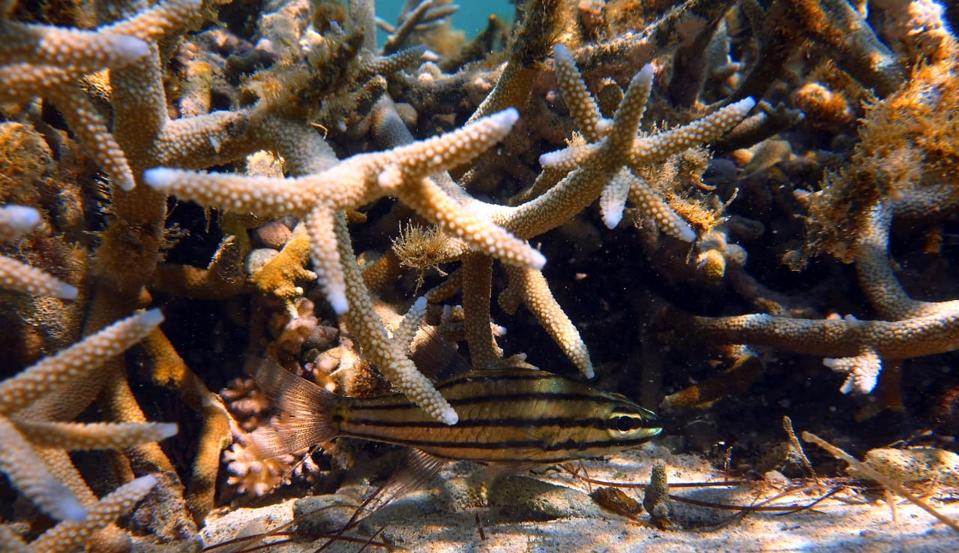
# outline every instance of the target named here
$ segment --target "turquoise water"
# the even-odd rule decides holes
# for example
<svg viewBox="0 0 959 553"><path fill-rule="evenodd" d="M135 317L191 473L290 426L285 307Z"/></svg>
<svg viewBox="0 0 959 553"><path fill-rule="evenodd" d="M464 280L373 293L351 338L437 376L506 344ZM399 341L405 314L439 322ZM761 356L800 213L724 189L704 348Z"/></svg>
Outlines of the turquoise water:
<svg viewBox="0 0 959 553"><path fill-rule="evenodd" d="M459 10L452 18L454 28L465 31L467 38L474 36L485 28L489 14L494 13L504 21L511 21L515 10L513 4L505 0L484 1L480 0L463 0L456 3L460 6ZM391 23L395 23L405 0L385 0L376 2L376 10L377 16ZM379 39L380 45L387 38L384 32L380 31Z"/></svg>

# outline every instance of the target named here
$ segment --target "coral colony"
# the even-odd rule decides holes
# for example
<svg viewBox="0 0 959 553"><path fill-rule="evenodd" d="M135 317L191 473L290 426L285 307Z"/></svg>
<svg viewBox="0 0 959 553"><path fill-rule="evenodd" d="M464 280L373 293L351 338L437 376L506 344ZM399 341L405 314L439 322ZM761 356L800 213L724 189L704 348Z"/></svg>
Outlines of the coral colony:
<svg viewBox="0 0 959 553"><path fill-rule="evenodd" d="M948 20L957 14L930 0L755 0L617 1L529 0L517 3L514 23L491 16L485 29L468 39L448 21L457 8L446 0L408 0L397 23L378 19L373 0L114 0L30 2L0 2L0 386L0 551L111 551L194 544L209 512L273 493L284 484L335 487L335 475L377 456L346 440L268 459L256 458L251 434L270 425L271 403L252 379L265 358L340 395L363 397L399 392L440 424L457 425L459 414L434 383L465 365L476 371L531 366L579 378L675 416L702 409L721 427L730 394L759 421L767 400L830 396L845 436L878 417L915 419L864 445L878 447L923 427L954 435L959 427L959 377L948 366L959 346L956 215L959 211L959 50ZM729 433L757 430L744 423Z"/></svg>

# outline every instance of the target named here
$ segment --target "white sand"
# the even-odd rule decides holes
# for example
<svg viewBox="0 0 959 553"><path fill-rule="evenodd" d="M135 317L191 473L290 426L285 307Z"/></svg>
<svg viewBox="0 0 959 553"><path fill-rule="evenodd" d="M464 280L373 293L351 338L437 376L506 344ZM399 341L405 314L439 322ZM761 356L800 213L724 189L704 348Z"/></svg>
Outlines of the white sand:
<svg viewBox="0 0 959 553"><path fill-rule="evenodd" d="M492 507L467 509L465 476L476 470L473 465L462 463L449 466L429 490L417 491L381 510L349 534L363 538L383 526L385 540L407 550L438 552L625 552L638 551L661 552L772 551L959 552L959 535L917 507L900 499L898 506L898 522L893 522L890 507L884 502L867 502L853 491L844 491L818 504L815 509L784 515L769 512L755 513L717 529L708 530L737 512L698 508L672 501L673 520L685 529L659 530L644 512L635 521L600 509L588 495L588 485L559 470L538 470L513 477L490 493ZM663 447L651 446L605 459L584 462L591 478L624 482L646 483L653 461L666 461L670 483L718 481L723 477L697 456L669 454ZM278 527L292 519L295 498L265 507L240 509L213 515L202 535L206 545ZM754 486L738 488L673 488L671 494L730 504L749 504L778 493L775 489ZM327 540L321 539L274 546L267 551L294 553L313 551ZM943 513L959 520L959 503L931 501ZM805 504L818 497L814 493L792 495L778 504ZM327 551L358 551L363 544L339 543ZM629 495L642 503L642 490L623 489ZM475 518L481 518L486 539L482 539ZM370 546L366 551L383 551Z"/></svg>

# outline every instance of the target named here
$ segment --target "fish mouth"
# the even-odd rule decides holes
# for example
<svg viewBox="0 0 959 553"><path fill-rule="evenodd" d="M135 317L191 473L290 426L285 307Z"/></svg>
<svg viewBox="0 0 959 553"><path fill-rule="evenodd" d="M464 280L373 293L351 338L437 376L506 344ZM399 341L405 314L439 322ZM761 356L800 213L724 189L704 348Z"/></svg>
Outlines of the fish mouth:
<svg viewBox="0 0 959 553"><path fill-rule="evenodd" d="M663 432L663 427L651 427L649 428L645 428L643 431L644 438L648 440L654 438L659 435Z"/></svg>
<svg viewBox="0 0 959 553"><path fill-rule="evenodd" d="M648 425L644 430L644 434L648 440L659 435L663 432L664 428L663 420L654 412L644 408L644 422Z"/></svg>

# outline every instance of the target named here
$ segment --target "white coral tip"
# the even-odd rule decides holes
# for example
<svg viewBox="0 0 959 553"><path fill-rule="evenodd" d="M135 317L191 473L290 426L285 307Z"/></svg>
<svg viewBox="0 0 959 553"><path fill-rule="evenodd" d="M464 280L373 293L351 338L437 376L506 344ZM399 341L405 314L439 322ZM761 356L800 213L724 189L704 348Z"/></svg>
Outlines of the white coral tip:
<svg viewBox="0 0 959 553"><path fill-rule="evenodd" d="M560 150L543 154L539 158L540 165L545 168L563 163L566 159L568 155L568 148L566 149Z"/></svg>
<svg viewBox="0 0 959 553"><path fill-rule="evenodd" d="M61 283L56 292L55 296L61 299L70 300L76 300L78 296L78 289L71 285L65 283Z"/></svg>
<svg viewBox="0 0 959 553"><path fill-rule="evenodd" d="M40 221L40 217L39 212L35 209L30 207L15 205L9 205L0 208L1 218L5 220L7 224L19 233L24 233L33 229Z"/></svg>
<svg viewBox="0 0 959 553"><path fill-rule="evenodd" d="M740 113L745 114L752 110L756 104L755 100L751 97L747 97L733 104Z"/></svg>
<svg viewBox="0 0 959 553"><path fill-rule="evenodd" d="M624 207L619 205L617 209L602 210L602 219L605 225L608 229L612 229L616 228L623 218L624 212Z"/></svg>
<svg viewBox="0 0 959 553"><path fill-rule="evenodd" d="M118 489L136 496L145 496L157 483L157 478L153 475L145 475L134 480L124 485Z"/></svg>
<svg viewBox="0 0 959 553"><path fill-rule="evenodd" d="M328 287L326 292L327 298L332 308L337 315L343 315L349 311L349 303L345 294L345 290L339 287Z"/></svg>
<svg viewBox="0 0 959 553"><path fill-rule="evenodd" d="M519 117L519 113L516 108L510 107L489 117L504 133L509 131L517 121Z"/></svg>
<svg viewBox="0 0 959 553"><path fill-rule="evenodd" d="M646 63L643 67L636 75L635 78L644 82L652 82L655 73L654 66L650 63Z"/></svg>
<svg viewBox="0 0 959 553"><path fill-rule="evenodd" d="M588 364L583 366L579 367L581 373L586 379L590 380L595 377L595 373L594 369L591 364Z"/></svg>
<svg viewBox="0 0 959 553"><path fill-rule="evenodd" d="M155 327L162 323L164 319L162 312L158 309L151 309L144 312L140 315L140 322L147 326L151 326Z"/></svg>
<svg viewBox="0 0 959 553"><path fill-rule="evenodd" d="M178 433L178 425L175 423L158 423L157 425L159 432L161 436L160 440L162 440L173 436Z"/></svg>
<svg viewBox="0 0 959 553"><path fill-rule="evenodd" d="M695 241L696 237L695 231L685 221L678 217L677 216L676 227L676 234L675 238L688 243Z"/></svg>
<svg viewBox="0 0 959 553"><path fill-rule="evenodd" d="M144 41L134 37L122 35L116 37L114 44L117 54L124 58L132 61L147 55L150 51L149 47Z"/></svg>
<svg viewBox="0 0 959 553"><path fill-rule="evenodd" d="M60 494L56 507L56 512L48 513L60 520L73 521L77 522L82 521L87 517L87 510L72 494L64 485L62 496Z"/></svg>
<svg viewBox="0 0 959 553"><path fill-rule="evenodd" d="M132 191L136 187L136 183L133 179L117 177L116 185L122 190L127 192Z"/></svg>
<svg viewBox="0 0 959 553"><path fill-rule="evenodd" d="M544 255L536 249L532 249L531 254L530 266L534 269L541 270L547 261Z"/></svg>
<svg viewBox="0 0 959 553"><path fill-rule="evenodd" d="M557 59L561 59L564 61L573 62L572 56L569 50L565 45L560 43L555 45L554 50L554 54Z"/></svg>
<svg viewBox="0 0 959 553"><path fill-rule="evenodd" d="M444 408L440 416L442 422L450 426L454 425L458 423L458 414L451 408Z"/></svg>
<svg viewBox="0 0 959 553"><path fill-rule="evenodd" d="M146 184L152 188L159 191L163 191L169 188L172 184L178 180L180 171L173 169L160 167L149 169L144 171L143 175L143 179Z"/></svg>

